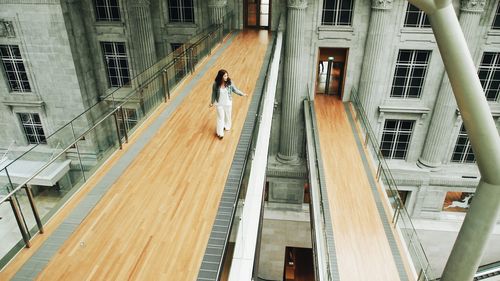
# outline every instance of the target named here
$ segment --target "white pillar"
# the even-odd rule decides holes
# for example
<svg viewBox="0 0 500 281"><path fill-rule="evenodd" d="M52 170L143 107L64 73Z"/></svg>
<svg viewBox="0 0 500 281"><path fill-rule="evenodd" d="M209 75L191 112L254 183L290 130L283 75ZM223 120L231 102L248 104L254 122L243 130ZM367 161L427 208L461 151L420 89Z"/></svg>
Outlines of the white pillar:
<svg viewBox="0 0 500 281"><path fill-rule="evenodd" d="M481 180L476 190L474 199L471 204L444 270L441 281L467 281L472 280L485 249L487 241L496 223L500 210L500 174L498 170L500 166L500 138L487 102L472 59L453 7L450 0L410 0L410 2L428 14L429 18L461 115L476 157L477 164L481 174Z"/></svg>
<svg viewBox="0 0 500 281"><path fill-rule="evenodd" d="M438 94L428 132L422 153L417 163L421 167L435 169L439 167L448 155L448 149L447 145L452 136L453 128L456 117L456 111L457 105L455 100L450 82L446 73L445 73L441 82L441 86ZM476 36L481 16L484 11L485 0L466 0L462 2L460 18L459 20L471 55L473 55L477 44Z"/></svg>

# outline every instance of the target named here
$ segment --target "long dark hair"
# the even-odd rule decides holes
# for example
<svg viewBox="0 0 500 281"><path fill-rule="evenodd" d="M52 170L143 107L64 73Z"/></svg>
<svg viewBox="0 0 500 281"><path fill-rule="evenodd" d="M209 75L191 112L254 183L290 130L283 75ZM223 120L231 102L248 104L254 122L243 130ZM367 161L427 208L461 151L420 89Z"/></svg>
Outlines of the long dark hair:
<svg viewBox="0 0 500 281"><path fill-rule="evenodd" d="M224 81L223 78L224 74L229 73L226 70L222 69L221 68L218 72L216 77L215 80L216 85L219 87L225 82L224 86L228 86L231 85L231 79L228 77L227 81Z"/></svg>

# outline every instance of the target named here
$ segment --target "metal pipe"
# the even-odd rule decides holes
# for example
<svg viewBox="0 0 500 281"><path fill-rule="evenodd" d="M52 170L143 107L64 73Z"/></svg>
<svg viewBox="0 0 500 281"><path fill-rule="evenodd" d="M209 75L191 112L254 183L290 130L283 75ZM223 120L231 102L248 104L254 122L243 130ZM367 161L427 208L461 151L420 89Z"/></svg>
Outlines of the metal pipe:
<svg viewBox="0 0 500 281"><path fill-rule="evenodd" d="M124 110L122 106L117 107L119 108L120 113L124 129L125 144L126 143L128 143L128 135L127 130L129 129L128 126L128 125L125 119Z"/></svg>
<svg viewBox="0 0 500 281"><path fill-rule="evenodd" d="M31 247L30 239L28 233L28 232L25 226L22 222L20 213L20 209L16 198L10 197L12 198L7 198L10 203L17 223L24 241L27 248Z"/></svg>
<svg viewBox="0 0 500 281"><path fill-rule="evenodd" d="M500 211L500 174L497 170L500 166L500 139L480 82L477 72L452 4L450 0L410 0L409 2L427 13L453 90L454 95L472 146L481 175L481 179L476 189L475 196L470 206L442 275L442 281L467 281L472 280L485 249L487 240L493 229Z"/></svg>
<svg viewBox="0 0 500 281"><path fill-rule="evenodd" d="M79 139L77 140L75 132L73 127L73 123L71 123L72 132L75 140L74 145L76 149L79 161L80 166L80 170L81 170L84 181L85 183L86 179L85 174L81 157L79 149L78 142ZM55 159L57 159L56 157Z"/></svg>
<svg viewBox="0 0 500 281"><path fill-rule="evenodd" d="M120 150L123 149L122 144L120 133L117 117L116 111L115 114L113 114L115 125L117 131L117 135L119 144Z"/></svg>
<svg viewBox="0 0 500 281"><path fill-rule="evenodd" d="M42 233L44 232L43 225L40 218L39 213L36 207L33 194L30 186L26 184L25 183L24 187L26 191L29 202L37 225L40 233Z"/></svg>

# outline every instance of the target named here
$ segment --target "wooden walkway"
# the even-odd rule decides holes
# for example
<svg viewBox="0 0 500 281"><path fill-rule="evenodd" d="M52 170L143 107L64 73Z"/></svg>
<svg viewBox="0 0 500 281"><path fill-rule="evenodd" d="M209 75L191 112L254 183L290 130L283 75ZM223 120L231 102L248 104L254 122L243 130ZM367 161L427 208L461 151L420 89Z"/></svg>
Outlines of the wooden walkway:
<svg viewBox="0 0 500 281"><path fill-rule="evenodd" d="M247 112L250 101L270 39L267 31L245 31L238 34L209 70L204 73L194 88L167 121L133 161L53 258L36 280L195 280L207 243L220 199ZM212 82L220 68L226 69L235 83L248 97L233 96L233 127L221 141L215 135L216 115L215 108L209 108ZM43 242L43 236L49 235L80 200L112 167L142 133L168 105L170 101L164 105L137 131L123 151L116 153L89 181L82 190L46 227L47 235L39 235L33 242L35 249ZM24 250L0 275L0 280L10 279L34 249ZM173 93L173 100L185 88L185 83Z"/></svg>
<svg viewBox="0 0 500 281"><path fill-rule="evenodd" d="M401 280L389 244L374 198L352 130L343 103L336 97L317 94L314 102L317 119L321 150L327 185L329 205L331 214L340 280L344 281L378 281L392 281Z"/></svg>

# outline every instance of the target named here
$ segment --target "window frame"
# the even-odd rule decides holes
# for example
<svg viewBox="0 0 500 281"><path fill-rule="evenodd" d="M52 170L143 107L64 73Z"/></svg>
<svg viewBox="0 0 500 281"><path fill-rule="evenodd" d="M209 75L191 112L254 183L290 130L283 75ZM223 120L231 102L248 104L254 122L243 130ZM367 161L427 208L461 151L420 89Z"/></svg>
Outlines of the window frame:
<svg viewBox="0 0 500 281"><path fill-rule="evenodd" d="M476 163L476 159L466 130L464 125L462 122L462 124L457 135L457 137L453 149L450 160L450 163L467 164L471 164ZM462 139L464 142L463 148L464 146L464 150L460 152L456 150L458 150L459 141L461 141ZM460 156L458 160L454 160L455 156L456 155ZM470 156L472 156L472 160L468 160Z"/></svg>
<svg viewBox="0 0 500 281"><path fill-rule="evenodd" d="M167 2L167 6L168 22L171 24L192 24L196 23L195 13L196 7L196 5L195 0L190 0L191 2L191 6L189 7L184 5L184 3L179 0L168 0ZM192 19L190 20L186 20L186 9L190 9L189 8L192 10L191 15ZM172 10L172 9L176 8L178 11L177 15L174 20L174 18ZM179 5L173 7L172 2L174 1Z"/></svg>
<svg viewBox="0 0 500 281"><path fill-rule="evenodd" d="M410 151L411 144L416 125L416 120L406 119L385 119L380 140L379 148L382 154L385 159L406 160ZM403 133L408 136L407 142L402 142L406 144L405 149L403 150L397 148L400 139ZM393 133L393 135L390 139L390 142L385 141L385 143L389 143L389 149L383 149L384 141L386 137L389 133ZM387 123L392 121L398 122L397 123L394 129L387 129ZM411 125L409 130L402 130L401 126L403 122L407 122ZM397 151L402 151L403 156L396 156ZM389 153L386 156L386 150Z"/></svg>
<svg viewBox="0 0 500 281"><path fill-rule="evenodd" d="M417 7L408 2L405 13L405 18L403 23L403 27L406 28L415 28L422 29L431 28L431 26L427 16L425 12L421 10ZM417 14L417 23L413 25L414 24L411 25L408 23L409 13L413 13Z"/></svg>
<svg viewBox="0 0 500 281"><path fill-rule="evenodd" d="M323 0L323 5L321 8L321 26L348 27L353 27L354 9L354 0L333 0L334 9L326 9L326 5L329 0ZM341 13L344 11L348 11L349 17L348 22L341 22ZM349 10L342 10L340 7L342 6L342 1L350 1ZM332 21L325 21L325 14L329 12L333 13Z"/></svg>
<svg viewBox="0 0 500 281"><path fill-rule="evenodd" d="M111 6L110 1L113 1L111 0L95 0L93 1L95 13L95 18L97 22L121 22L122 18L122 14L121 9L120 0L116 0L116 5L118 6ZM106 11L105 15L104 17L100 17L98 5L97 1L104 1L103 6L99 6L99 7L103 7ZM118 13L118 18L114 18L113 15L113 10L117 11Z"/></svg>
<svg viewBox="0 0 500 281"><path fill-rule="evenodd" d="M23 56L20 45L16 44L0 44L0 59L2 63L2 67L4 71L5 79L7 83L9 91L12 93L24 94L25 93L33 93L33 88L30 79L28 69ZM4 57L1 53L1 48L7 47L9 53L9 57ZM8 66L7 68L6 61L13 65L14 71L8 71ZM9 76L9 72L13 72L16 80L11 80ZM15 47L20 57L16 57L15 52L12 51ZM23 70L18 69L19 65L22 65ZM27 83L27 87L23 84ZM17 88L13 88L17 84ZM21 77L24 75L26 77Z"/></svg>
<svg viewBox="0 0 500 281"><path fill-rule="evenodd" d="M421 99L426 80L427 73L432 54L432 50L403 49L399 49L398 52L394 69L393 79L391 85L390 98L399 99ZM401 61L400 58L404 55L403 52L411 52L409 61ZM423 63L416 60L419 55L426 53L426 61ZM421 77L412 75L420 68L423 68ZM417 86L413 86L411 82L421 80L421 83ZM400 95L395 93L397 88L402 88L402 92ZM397 74L401 70L406 72L404 77ZM399 81L403 81L403 85L395 84ZM416 95L411 93L414 88L417 92Z"/></svg>
<svg viewBox="0 0 500 281"><path fill-rule="evenodd" d="M43 123L42 121L41 114L36 112L16 112L16 115L20 123L22 131L24 134L25 139L28 144L35 144L33 145L42 144L47 144L47 136L43 127ZM25 123L22 115L28 115L30 123ZM38 122L33 122L35 114L38 118ZM27 128L32 130L33 133L27 132ZM30 136L34 137L34 141L30 140ZM40 135L37 129L40 129L42 134Z"/></svg>
<svg viewBox="0 0 500 281"><path fill-rule="evenodd" d="M500 97L500 78L497 80L492 79L495 75L495 74L500 76L500 52L491 52L485 51L482 55L481 60L477 72L481 85L482 85L483 91L488 102L498 102ZM483 65L485 57L485 55L492 55L494 56L492 60L494 64L490 65ZM487 77L483 80L481 77L481 71L486 71L486 75ZM490 87L494 81L497 85L496 90ZM489 96L489 93L493 93L493 97Z"/></svg>
<svg viewBox="0 0 500 281"><path fill-rule="evenodd" d="M127 50L127 46L126 42L116 41L100 41L99 43L101 47L102 55L104 62L105 69L108 83L108 87L113 88L130 87L130 83L132 79L130 65ZM113 53L107 53L105 44L110 44L112 47ZM123 46L123 53L118 53L118 45ZM126 69L128 75L122 75L121 69ZM112 76L111 69L115 69L117 76ZM110 61L114 61L116 66L112 67L109 63ZM114 83L112 77L118 77L117 78L117 83ZM126 62L126 67L121 67L121 63Z"/></svg>

